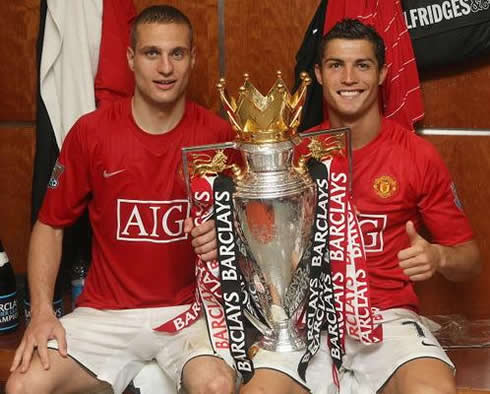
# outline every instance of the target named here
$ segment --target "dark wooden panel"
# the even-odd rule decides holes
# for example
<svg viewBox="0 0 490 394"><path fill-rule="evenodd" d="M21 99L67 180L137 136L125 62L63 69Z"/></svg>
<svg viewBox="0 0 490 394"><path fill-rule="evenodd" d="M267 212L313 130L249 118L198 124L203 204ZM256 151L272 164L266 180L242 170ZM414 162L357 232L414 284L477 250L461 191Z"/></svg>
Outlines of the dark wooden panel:
<svg viewBox="0 0 490 394"><path fill-rule="evenodd" d="M269 90L275 78L275 70L281 70L289 87L292 87L294 69L295 55L302 41L303 35L318 5L317 1L290 0L281 2L252 0L248 1L231 0L225 2L225 28L226 42L225 47L226 75L230 94L235 95L243 80L242 75L246 72L250 73L253 81L263 93ZM194 26L198 54L197 63L190 85L190 97L202 104L216 111L219 109L219 101L215 85L219 78L218 55L218 31L217 0L210 0L199 2L191 2L183 0L172 0L167 2L175 6L188 15ZM138 11L150 5L159 4L156 0L134 0Z"/></svg>
<svg viewBox="0 0 490 394"><path fill-rule="evenodd" d="M488 185L488 173L490 169L490 137L444 136L425 137L434 144L443 157L448 166L458 190L459 195L473 228L482 253L483 271L477 280L466 283L451 283L439 277L418 286L418 292L421 297L423 311L428 314L441 314L462 313L471 318L488 318L490 314L490 230L488 210L490 198L490 189Z"/></svg>
<svg viewBox="0 0 490 394"><path fill-rule="evenodd" d="M35 137L33 128L0 128L0 183L1 187L0 200L0 236L7 251L16 273L25 272L26 267L27 251L30 229L31 191Z"/></svg>
<svg viewBox="0 0 490 394"><path fill-rule="evenodd" d="M421 75L422 85L426 116L422 124L427 127L482 128L490 128L490 112L488 108L488 101L490 97L490 57L488 57L462 65L449 67L439 71L427 72Z"/></svg>
<svg viewBox="0 0 490 394"><path fill-rule="evenodd" d="M0 53L2 57L0 64L0 85L2 89L0 104L0 120L31 121L35 119L35 93L37 85L36 56L36 43L39 21L39 0L18 0L14 1L0 1L0 13L1 17L0 30Z"/></svg>
<svg viewBox="0 0 490 394"><path fill-rule="evenodd" d="M290 0L280 1L247 0L249 1L232 0L226 2L225 18L226 30L226 75L228 91L232 96L236 96L239 88L243 81L242 75L246 72L250 74L252 83L265 95L275 80L277 70L281 70L289 89L292 89L296 53L300 46L305 32L318 5L319 1Z"/></svg>
<svg viewBox="0 0 490 394"><path fill-rule="evenodd" d="M186 14L190 19L194 29L194 38L197 49L197 60L190 83L189 92L189 97L201 104L205 106L217 109L217 96L215 86L219 78L218 73L217 18L217 4L215 0L192 1L180 0L170 0L164 2L176 7ZM162 4L162 1L152 0L133 0L138 12L144 8L153 5Z"/></svg>
<svg viewBox="0 0 490 394"><path fill-rule="evenodd" d="M457 394L486 394L490 392L490 391L486 390L480 390L469 388L458 388L457 390Z"/></svg>

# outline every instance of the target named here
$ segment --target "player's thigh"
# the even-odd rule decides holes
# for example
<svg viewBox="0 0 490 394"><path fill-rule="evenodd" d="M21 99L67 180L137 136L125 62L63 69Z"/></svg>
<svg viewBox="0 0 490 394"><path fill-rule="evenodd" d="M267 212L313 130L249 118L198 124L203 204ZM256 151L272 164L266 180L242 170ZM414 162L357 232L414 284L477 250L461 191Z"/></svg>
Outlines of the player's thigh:
<svg viewBox="0 0 490 394"><path fill-rule="evenodd" d="M234 371L222 358L206 355L194 357L185 364L182 373L182 384L188 394L200 393L219 394L230 394L234 392L236 376Z"/></svg>
<svg viewBox="0 0 490 394"><path fill-rule="evenodd" d="M69 357L62 357L57 350L49 350L48 355L50 364L50 368L46 371L42 366L38 354L35 352L29 368L25 373L20 373L18 370L11 374L7 382L6 391L8 394L29 393L36 394L51 393L62 393L96 391L110 386L106 383L100 381L74 360Z"/></svg>
<svg viewBox="0 0 490 394"><path fill-rule="evenodd" d="M274 394L306 394L310 392L302 385L297 382L288 375L275 370L262 368L264 369L257 369L254 374L253 378L246 384L241 387L240 394L267 394L265 393Z"/></svg>
<svg viewBox="0 0 490 394"><path fill-rule="evenodd" d="M155 357L159 365L179 387L182 382L189 391L189 387L194 388L199 385L205 393L207 385L219 387L227 387L235 383L235 373L232 367L233 360L228 349L213 349L205 320L201 318L193 324L173 334L154 332L161 349Z"/></svg>
<svg viewBox="0 0 490 394"><path fill-rule="evenodd" d="M381 390L381 394L456 394L456 389L455 380L452 368L447 364L439 359L429 358L420 358L408 362L400 367Z"/></svg>
<svg viewBox="0 0 490 394"><path fill-rule="evenodd" d="M401 371L402 375L413 366L419 366L418 360L429 360L429 366L435 365L436 370L447 376L445 370L452 374L454 366L434 336L420 317L412 311L400 309L394 309L382 312L383 319L383 341L377 344L369 345L364 345L352 340L346 339L347 356L345 357L348 365L352 359L351 365L345 366L355 372L357 380L370 385L374 391L379 391L395 376ZM424 382L422 375L422 370L420 382Z"/></svg>

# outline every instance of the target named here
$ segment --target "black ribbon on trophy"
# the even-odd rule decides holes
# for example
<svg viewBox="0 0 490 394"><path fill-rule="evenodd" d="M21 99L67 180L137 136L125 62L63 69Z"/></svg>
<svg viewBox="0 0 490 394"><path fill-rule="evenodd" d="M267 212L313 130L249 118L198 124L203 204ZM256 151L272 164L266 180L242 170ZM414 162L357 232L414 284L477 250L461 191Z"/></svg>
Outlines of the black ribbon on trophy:
<svg viewBox="0 0 490 394"><path fill-rule="evenodd" d="M214 215L217 241L218 259L220 266L220 276L223 305L230 344L230 351L237 369L241 374L245 384L253 377L254 370L252 361L248 358L246 344L245 320L242 309L246 299L241 287L242 277L238 262L238 248L234 222L233 195L235 187L231 178L220 174L214 181Z"/></svg>
<svg viewBox="0 0 490 394"><path fill-rule="evenodd" d="M302 379L306 381L306 370L310 361L320 348L321 340L321 332L325 324L329 340L331 356L338 371L342 363L342 351L340 345L340 335L335 306L332 276L328 250L329 232L329 216L328 212L329 200L329 179L327 167L322 163L314 159L309 159L308 164L309 174L317 187L315 214L313 229L311 249L309 289L310 293L308 303L306 319L306 350L298 366L298 373Z"/></svg>

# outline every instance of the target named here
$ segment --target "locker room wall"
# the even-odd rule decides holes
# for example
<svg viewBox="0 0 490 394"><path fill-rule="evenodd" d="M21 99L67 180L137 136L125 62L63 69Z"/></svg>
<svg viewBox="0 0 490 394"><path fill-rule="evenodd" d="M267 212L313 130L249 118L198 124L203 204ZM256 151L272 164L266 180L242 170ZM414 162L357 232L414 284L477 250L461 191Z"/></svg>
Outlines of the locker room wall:
<svg viewBox="0 0 490 394"><path fill-rule="evenodd" d="M39 0L24 0L20 1L0 1L0 87L1 91L0 98L0 237L14 266L14 270L19 273L25 271L28 244L30 229L30 209L32 172L35 144L35 128L36 54L35 49L39 20Z"/></svg>
<svg viewBox="0 0 490 394"><path fill-rule="evenodd" d="M25 272L30 225L30 202L35 140L35 108L36 78L35 51L39 18L39 0L0 1L0 13L2 21L0 25L0 86L2 90L0 101L0 233L17 273ZM230 94L235 95L243 80L242 73L249 72L253 82L263 92L267 92L275 79L275 70L281 70L288 85L292 85L295 54L318 4L317 0L265 0L228 0L225 4L225 74ZM431 127L490 128L490 115L486 103L490 97L490 59L483 59L476 62L421 75L426 111L426 116L422 126ZM490 231L486 211L489 198L486 175L490 166L488 154L490 147L489 137L438 137L428 137L434 143L448 164L481 247L484 262L490 260ZM219 78L218 30L218 0L170 0L169 3L183 10L194 24L198 58L190 88L190 97L218 112L219 106L215 85ZM467 311L471 317L488 316L489 306L490 270L486 267L481 277L471 284L452 284L437 278L418 286L426 313L431 314ZM161 2L152 0L134 0L137 10Z"/></svg>
<svg viewBox="0 0 490 394"><path fill-rule="evenodd" d="M451 283L438 276L416 287L422 301L422 310L428 314L440 314L463 313L472 318L490 317L490 228L488 210L490 195L488 175L490 168L490 136L449 136L425 136L435 145L448 166L457 187L458 193L472 226L481 251L483 270L480 276L474 281L465 283ZM490 58L484 58L445 69L424 73L421 77L426 116L420 126L438 128L490 129L490 114L487 104L490 98L490 87L487 82L490 78Z"/></svg>

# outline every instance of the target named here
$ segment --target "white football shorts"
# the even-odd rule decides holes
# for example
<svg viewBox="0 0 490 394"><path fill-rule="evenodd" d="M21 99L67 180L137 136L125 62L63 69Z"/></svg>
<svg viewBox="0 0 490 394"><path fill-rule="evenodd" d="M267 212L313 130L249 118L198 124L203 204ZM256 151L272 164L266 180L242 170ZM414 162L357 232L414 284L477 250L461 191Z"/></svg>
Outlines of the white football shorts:
<svg viewBox="0 0 490 394"><path fill-rule="evenodd" d="M327 336L323 333L321 348L310 362L306 374L306 382L301 379L296 369L304 352L281 353L271 352L259 349L253 359L255 369L265 368L275 370L285 374L315 394L374 394L384 386L399 367L412 360L420 358L433 358L441 360L454 370L454 366L436 339L423 322L424 318L409 310L399 308L381 311L383 328L383 341L378 344L365 345L347 336L345 342L345 354L343 358L343 364L338 376L339 380L339 388L333 382L332 363L327 345Z"/></svg>
<svg viewBox="0 0 490 394"><path fill-rule="evenodd" d="M157 391L141 390L141 393L176 393L180 388L181 373L185 364L194 357L206 355L219 357L211 348L206 324L202 317L193 324L175 333L158 332L153 329L188 309L188 304L174 307L148 308L123 310L100 310L84 307L77 308L71 313L63 316L60 320L66 331L67 346L69 356L79 363L100 380L111 384L115 394L122 393L135 376L135 384L142 380L137 376L140 371L147 376L144 381L153 380L156 385L162 387ZM48 342L48 348L56 349L58 345L55 339ZM153 361L154 359L162 371L160 372Z"/></svg>

